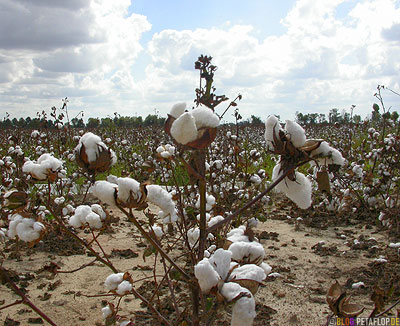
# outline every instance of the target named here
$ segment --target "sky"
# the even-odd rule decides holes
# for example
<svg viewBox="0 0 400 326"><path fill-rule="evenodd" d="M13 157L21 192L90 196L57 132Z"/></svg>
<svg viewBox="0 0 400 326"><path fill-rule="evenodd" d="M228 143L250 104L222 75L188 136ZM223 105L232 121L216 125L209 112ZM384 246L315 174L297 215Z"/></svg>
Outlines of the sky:
<svg viewBox="0 0 400 326"><path fill-rule="evenodd" d="M68 110L70 119L83 110L85 118L114 116L114 111L123 116L157 114L164 117L176 102L186 102L192 107L199 78L193 64L200 54L211 55L218 68L214 80L217 95L224 94L232 100L240 93L243 97L238 107L242 116L247 118L253 115L266 119L271 114L280 115L282 119L294 119L296 111L307 113L327 113L333 108L348 111L355 104L354 113L366 117L371 111L378 85L382 85L400 94L400 0L282 0L201 0L0 0L0 120L9 114L11 118L32 117L43 110L50 112L51 106L61 107L63 98L68 97ZM400 112L400 96L386 89L382 92L386 108ZM229 122L233 119L233 111L225 116ZM221 104L216 111L224 111L226 104Z"/></svg>

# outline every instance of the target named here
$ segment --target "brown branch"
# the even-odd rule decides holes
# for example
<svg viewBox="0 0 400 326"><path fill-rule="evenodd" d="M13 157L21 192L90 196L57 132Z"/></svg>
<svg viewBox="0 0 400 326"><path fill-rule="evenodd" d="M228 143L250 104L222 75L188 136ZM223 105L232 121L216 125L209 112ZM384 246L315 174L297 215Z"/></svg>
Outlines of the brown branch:
<svg viewBox="0 0 400 326"><path fill-rule="evenodd" d="M23 300L18 300L13 303L0 307L0 310L2 310L10 307L16 305L23 303Z"/></svg>
<svg viewBox="0 0 400 326"><path fill-rule="evenodd" d="M400 297L395 303L384 311L377 315L376 318L379 317L380 317L384 314L391 310L393 308L400 303Z"/></svg>
<svg viewBox="0 0 400 326"><path fill-rule="evenodd" d="M70 271L60 271L56 270L57 275L59 273L72 273L76 272L85 268L93 265L97 260L97 257L96 259L92 261L81 266L80 267Z"/></svg>
<svg viewBox="0 0 400 326"><path fill-rule="evenodd" d="M4 267L0 266L0 270L2 279L7 283L9 284L11 288L17 295L21 297L22 301L22 303L27 305L28 306L33 310L41 317L45 320L51 325L53 326L57 326L50 318L35 305L31 302L23 292L12 280L9 275L7 270Z"/></svg>

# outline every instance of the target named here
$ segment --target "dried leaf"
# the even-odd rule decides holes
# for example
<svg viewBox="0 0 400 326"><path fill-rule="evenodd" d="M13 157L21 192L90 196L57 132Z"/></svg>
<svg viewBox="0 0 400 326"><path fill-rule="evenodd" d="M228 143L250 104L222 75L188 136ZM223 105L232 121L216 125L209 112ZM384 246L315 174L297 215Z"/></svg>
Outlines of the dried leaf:
<svg viewBox="0 0 400 326"><path fill-rule="evenodd" d="M330 182L328 173L325 171L318 171L317 174L316 180L318 184L318 190L322 192L325 192L329 194L331 193L330 190Z"/></svg>
<svg viewBox="0 0 400 326"><path fill-rule="evenodd" d="M202 128L198 130L198 138L195 140L186 144L186 146L190 147L194 149L202 149L208 146L213 142L215 138L217 133L217 129L215 128Z"/></svg>
<svg viewBox="0 0 400 326"><path fill-rule="evenodd" d="M346 318L356 317L363 312L364 309L365 308L358 304L353 304L347 303L342 305L340 313L341 313L341 317L348 317Z"/></svg>

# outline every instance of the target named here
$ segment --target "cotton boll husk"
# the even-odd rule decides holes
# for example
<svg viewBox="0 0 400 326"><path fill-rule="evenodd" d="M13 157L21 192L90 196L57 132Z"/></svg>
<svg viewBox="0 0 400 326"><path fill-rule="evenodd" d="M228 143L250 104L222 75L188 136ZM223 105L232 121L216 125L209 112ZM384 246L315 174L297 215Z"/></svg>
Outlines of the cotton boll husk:
<svg viewBox="0 0 400 326"><path fill-rule="evenodd" d="M177 103L173 105L171 109L169 114L173 117L177 119L180 116L184 113L187 104L184 102L180 103Z"/></svg>
<svg viewBox="0 0 400 326"><path fill-rule="evenodd" d="M102 223L99 215L94 212L92 212L86 216L86 221L89 225L91 228L95 229L99 229L102 227Z"/></svg>
<svg viewBox="0 0 400 326"><path fill-rule="evenodd" d="M312 186L310 180L306 178L304 174L297 172L295 174L296 181L292 181L286 177L286 178L279 183L275 188L277 190L282 192L297 205L300 209L306 209L310 207L312 202L311 198L312 190ZM280 176L281 172L280 169L282 165L278 164L273 168L272 180L276 180Z"/></svg>
<svg viewBox="0 0 400 326"><path fill-rule="evenodd" d="M241 266L233 270L229 278L229 281L236 280L244 279L257 281L259 283L263 281L266 277L266 275L263 268L258 266L254 264L247 264L242 266Z"/></svg>
<svg viewBox="0 0 400 326"><path fill-rule="evenodd" d="M131 193L134 199L134 200L138 200L141 198L140 183L137 181L131 178L125 177L127 178L119 178L117 179L118 189L118 199L125 203L126 202L127 202Z"/></svg>
<svg viewBox="0 0 400 326"><path fill-rule="evenodd" d="M232 255L232 252L221 248L216 250L214 254L210 257L209 261L210 263L214 268L220 276L222 280L225 280L229 271L230 264Z"/></svg>
<svg viewBox="0 0 400 326"><path fill-rule="evenodd" d="M175 120L172 124L170 132L173 138L179 143L184 145L197 139L198 133L194 117L188 112L182 114L179 118Z"/></svg>
<svg viewBox="0 0 400 326"><path fill-rule="evenodd" d="M115 273L117 274L112 274L107 277L104 283L105 288L108 290L116 290L118 286L123 280L124 273Z"/></svg>
<svg viewBox="0 0 400 326"><path fill-rule="evenodd" d="M219 126L220 121L218 116L209 108L203 107L198 107L196 108L190 112L195 119L196 128L199 129L205 127L215 128Z"/></svg>
<svg viewBox="0 0 400 326"><path fill-rule="evenodd" d="M102 181L96 181L94 186L93 189L93 195L95 196L103 202L108 204L111 206L116 206L116 204L114 195L116 188L118 191L118 187L116 184L110 183L111 182L100 180Z"/></svg>
<svg viewBox="0 0 400 326"><path fill-rule="evenodd" d="M132 284L128 281L124 280L118 285L117 290L116 289L117 294L122 295L129 293L132 289Z"/></svg>
<svg viewBox="0 0 400 326"><path fill-rule="evenodd" d="M198 281L200 288L202 292L207 293L214 287L219 283L220 279L218 272L214 269L210 262L208 258L204 258L195 266L194 271L195 275Z"/></svg>
<svg viewBox="0 0 400 326"><path fill-rule="evenodd" d="M273 115L269 116L265 124L265 134L264 134L267 147L267 149L272 150L274 150L273 144L274 140L274 129L275 131L275 135L278 140L279 138L279 131L282 130L278 119Z"/></svg>
<svg viewBox="0 0 400 326"><path fill-rule="evenodd" d="M232 252L232 260L240 262L244 260L249 262L262 261L264 258L265 252L263 247L260 243L256 242L235 242L230 245L228 250Z"/></svg>
<svg viewBox="0 0 400 326"><path fill-rule="evenodd" d="M285 127L288 137L292 143L296 148L302 147L305 144L306 140L305 130L298 124L295 122L290 120L286 120L286 124Z"/></svg>

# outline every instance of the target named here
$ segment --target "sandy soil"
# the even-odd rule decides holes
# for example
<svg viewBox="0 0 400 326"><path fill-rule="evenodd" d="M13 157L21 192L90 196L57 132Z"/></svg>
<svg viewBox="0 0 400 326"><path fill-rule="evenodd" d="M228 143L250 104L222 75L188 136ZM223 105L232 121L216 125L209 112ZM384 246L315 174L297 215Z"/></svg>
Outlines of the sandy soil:
<svg viewBox="0 0 400 326"><path fill-rule="evenodd" d="M304 223L293 220L278 220L270 219L264 223L260 223L255 231L267 253L266 260L280 276L276 277L269 277L256 295L256 301L268 306L268 320L259 321L261 325L325 325L329 309L325 301L326 292L336 278L342 284L360 281L357 275L359 268L366 268L388 243L384 233L377 233L374 228L367 229L364 225L347 227L331 228L324 230L304 227ZM46 271L40 272L41 268L50 261L57 263L65 271L73 270L94 259L86 254L63 256L36 250L30 250L31 254L23 253L20 260L9 259L4 262L3 267L15 271L20 275L19 286L25 285L30 299L58 325L103 325L101 311L103 298L86 296L104 293L103 281L112 272L98 263L72 274L59 274L55 276ZM104 244L104 250L110 255L113 249L131 249L127 253L128 257L112 256L112 261L120 271L129 271L136 281L152 275L153 258L143 261L142 256L144 242L129 222L123 221L117 226L115 233L100 236L100 242ZM16 305L0 311L0 319L6 325L15 325L8 318L20 322L20 325L29 325L40 322L37 315L24 305ZM371 292L367 285L366 289L349 290L353 295L354 300L366 306L368 311L373 307L369 298ZM121 304L121 314L130 315L141 308L138 300L126 297ZM3 285L0 288L0 307L9 304L20 298ZM354 247L354 239L360 239L360 235L369 243L361 249ZM377 240L367 240L372 236ZM346 242L350 243L354 248L349 247Z"/></svg>

